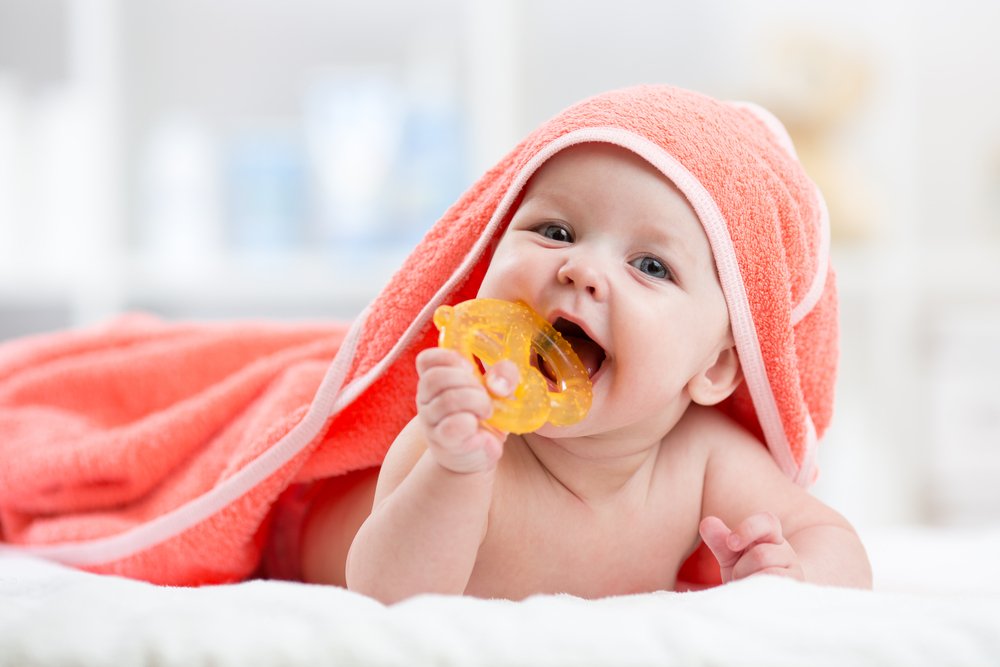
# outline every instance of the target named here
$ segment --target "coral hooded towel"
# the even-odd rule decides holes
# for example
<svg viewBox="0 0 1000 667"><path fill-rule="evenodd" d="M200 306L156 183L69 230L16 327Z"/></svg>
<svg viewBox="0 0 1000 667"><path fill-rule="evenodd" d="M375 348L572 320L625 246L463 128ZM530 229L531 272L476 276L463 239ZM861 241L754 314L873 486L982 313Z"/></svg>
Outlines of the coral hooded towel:
<svg viewBox="0 0 1000 667"><path fill-rule="evenodd" d="M745 383L720 407L760 438L785 474L806 485L814 478L816 445L831 419L837 352L836 291L829 260L829 223L820 193L804 172L780 123L757 106L721 102L700 94L666 86L641 86L611 92L580 102L538 128L471 187L432 228L381 293L351 326L175 325L131 317L94 331L59 333L0 346L0 525L5 543L78 566L173 585L239 580L250 575L259 559L270 510L287 486L378 465L398 431L415 414L415 355L437 339L430 319L436 306L474 297L489 258L491 244L502 233L523 186L545 160L566 147L584 142L608 142L635 152L666 175L689 200L708 235L728 307Z"/></svg>

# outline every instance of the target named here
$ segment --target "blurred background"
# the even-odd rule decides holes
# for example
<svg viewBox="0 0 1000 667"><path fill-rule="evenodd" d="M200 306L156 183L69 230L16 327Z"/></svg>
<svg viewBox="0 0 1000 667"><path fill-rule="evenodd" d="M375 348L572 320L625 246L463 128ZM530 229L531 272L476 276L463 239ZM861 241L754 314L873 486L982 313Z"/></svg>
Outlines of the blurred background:
<svg viewBox="0 0 1000 667"><path fill-rule="evenodd" d="M983 1L853 0L819 4L784 0L678 2L671 0L370 0L364 3L329 0L0 0L0 339L102 322L125 310L146 310L173 319L275 318L286 319L351 318L372 298L446 206L533 127L580 97L632 83L665 82L767 105L788 125L803 160L826 194L832 215L835 260L842 296L842 362L836 417L820 452L821 476L815 491L862 528L901 524L976 525L1000 521L1000 42L1000 3Z"/></svg>

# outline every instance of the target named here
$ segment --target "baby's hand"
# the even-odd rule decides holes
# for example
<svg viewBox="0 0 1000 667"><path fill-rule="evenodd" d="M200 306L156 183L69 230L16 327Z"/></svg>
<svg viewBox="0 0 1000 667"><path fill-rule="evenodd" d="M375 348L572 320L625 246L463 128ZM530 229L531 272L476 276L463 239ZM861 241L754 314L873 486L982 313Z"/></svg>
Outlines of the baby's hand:
<svg viewBox="0 0 1000 667"><path fill-rule="evenodd" d="M745 578L755 574L772 574L804 580L804 574L796 552L783 536L780 521L773 513L761 512L748 517L733 531L719 517L711 516L704 518L699 527L700 535L720 564L723 583Z"/></svg>
<svg viewBox="0 0 1000 667"><path fill-rule="evenodd" d="M509 361L501 361L486 371L484 384L469 361L455 351L439 348L429 348L419 354L416 361L419 377L417 393L418 416L423 426L431 453L439 465L455 472L464 473L492 470L501 456L505 434L485 426L481 423L492 414L493 406L492 396L505 397L513 391L520 379L516 365Z"/></svg>

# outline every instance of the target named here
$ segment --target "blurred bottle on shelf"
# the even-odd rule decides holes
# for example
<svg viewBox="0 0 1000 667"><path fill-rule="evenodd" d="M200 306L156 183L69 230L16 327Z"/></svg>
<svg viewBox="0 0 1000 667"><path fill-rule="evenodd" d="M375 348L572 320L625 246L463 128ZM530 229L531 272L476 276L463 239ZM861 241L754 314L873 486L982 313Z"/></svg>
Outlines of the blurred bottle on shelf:
<svg viewBox="0 0 1000 667"><path fill-rule="evenodd" d="M465 184L465 135L456 88L456 78L447 65L449 61L431 48L414 48L403 67L366 67L329 70L317 73L304 98L304 123L313 186L312 235L320 244L339 250L411 247L458 196Z"/></svg>

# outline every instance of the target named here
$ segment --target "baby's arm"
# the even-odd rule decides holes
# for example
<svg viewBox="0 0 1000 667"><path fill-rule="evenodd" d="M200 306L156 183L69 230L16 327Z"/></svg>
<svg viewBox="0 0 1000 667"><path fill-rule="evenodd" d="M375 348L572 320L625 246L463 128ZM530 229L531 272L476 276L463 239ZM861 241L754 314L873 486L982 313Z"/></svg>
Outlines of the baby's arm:
<svg viewBox="0 0 1000 667"><path fill-rule="evenodd" d="M468 362L455 352L436 348L423 351L416 362L420 378L417 391L418 415L400 434L389 450L381 469L372 512L359 531L351 547L346 568L348 587L389 603L418 593L431 592L461 594L467 585L481 543L485 535L497 461L502 453L503 435L491 432L480 424L492 411L492 400ZM515 367L498 364L487 377L494 394L505 396L517 381Z"/></svg>
<svg viewBox="0 0 1000 667"><path fill-rule="evenodd" d="M707 464L703 494L703 518L699 527L702 538L716 556L725 582L761 573L776 574L816 583L866 588L871 588L871 569L866 553L854 529L841 515L822 503L786 477L779 469L763 446L736 426L729 423L725 429L725 435L711 451Z"/></svg>

